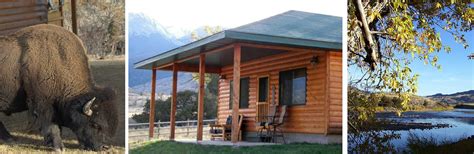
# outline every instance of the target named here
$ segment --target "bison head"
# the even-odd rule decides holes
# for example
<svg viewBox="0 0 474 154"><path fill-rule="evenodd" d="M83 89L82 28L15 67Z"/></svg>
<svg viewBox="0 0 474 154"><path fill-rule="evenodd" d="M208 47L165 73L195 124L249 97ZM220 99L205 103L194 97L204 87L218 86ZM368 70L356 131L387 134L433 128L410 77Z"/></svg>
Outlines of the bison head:
<svg viewBox="0 0 474 154"><path fill-rule="evenodd" d="M108 88L103 89L99 88L92 93L86 96L83 96L80 102L76 104L70 117L69 127L73 130L77 137L79 142L85 149L96 150L101 150L105 147L103 144L114 135L117 127L118 117L117 109L116 107L115 92Z"/></svg>

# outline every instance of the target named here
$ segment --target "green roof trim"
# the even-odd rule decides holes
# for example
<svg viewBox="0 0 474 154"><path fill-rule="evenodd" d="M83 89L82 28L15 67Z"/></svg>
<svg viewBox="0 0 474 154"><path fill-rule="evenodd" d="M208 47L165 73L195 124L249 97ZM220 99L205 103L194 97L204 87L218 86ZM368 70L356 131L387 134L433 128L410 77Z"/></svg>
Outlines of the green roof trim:
<svg viewBox="0 0 474 154"><path fill-rule="evenodd" d="M224 46L233 42L250 42L276 44L314 48L320 48L342 50L342 18L338 17L298 11L289 11L284 13L274 16L252 23L239 27L223 31L179 47L146 59L134 64L134 67L140 69L150 69L154 67L169 63L174 61L200 52L203 48Z"/></svg>
<svg viewBox="0 0 474 154"><path fill-rule="evenodd" d="M227 30L226 32L225 30L226 38L230 38L238 40L253 41L259 42L270 43L282 44L299 46L312 47L319 48L338 49L342 49L342 43L334 42L330 42L318 41L302 39L294 38L283 37L266 35L258 34L246 33L229 30Z"/></svg>
<svg viewBox="0 0 474 154"><path fill-rule="evenodd" d="M178 54L189 50L198 48L209 43L225 38L225 34L223 30L222 32L217 33L196 41L190 43L179 47L157 55L143 60L134 64L135 69L136 68L144 68L144 66L152 64L157 61L168 57L171 57ZM151 67L146 67L149 69L153 68L150 66Z"/></svg>

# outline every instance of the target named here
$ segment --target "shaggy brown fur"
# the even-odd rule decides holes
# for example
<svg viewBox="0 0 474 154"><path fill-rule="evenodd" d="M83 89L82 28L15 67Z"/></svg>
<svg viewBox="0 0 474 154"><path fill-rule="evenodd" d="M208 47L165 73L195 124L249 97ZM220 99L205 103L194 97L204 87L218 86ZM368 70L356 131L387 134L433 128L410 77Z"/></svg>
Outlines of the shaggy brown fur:
<svg viewBox="0 0 474 154"><path fill-rule="evenodd" d="M92 79L89 67L85 49L80 39L72 33L60 27L51 25L38 25L25 28L7 37L0 38L0 84L4 85L0 90L0 111L8 114L28 109L31 116L31 124L32 128L41 130L47 141L57 145L60 140L60 135L58 140L54 140L59 134L51 134L56 128L50 126L56 124L63 126L70 127L76 134L80 143L94 150L100 148L104 135L109 136L115 132L117 121L114 92L110 89L96 87ZM94 97L97 98L92 108L94 114L90 117L82 114L82 108L86 102L90 100Z"/></svg>

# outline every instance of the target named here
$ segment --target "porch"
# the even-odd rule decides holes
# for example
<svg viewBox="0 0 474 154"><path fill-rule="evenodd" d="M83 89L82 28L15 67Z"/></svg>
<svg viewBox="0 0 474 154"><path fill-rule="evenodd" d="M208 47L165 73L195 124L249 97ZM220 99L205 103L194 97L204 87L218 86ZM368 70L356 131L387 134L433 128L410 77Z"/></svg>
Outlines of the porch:
<svg viewBox="0 0 474 154"><path fill-rule="evenodd" d="M249 43L243 43L237 42L211 50L199 52L197 55L179 60L175 60L170 63L152 69L152 90L150 108L154 109L155 101L156 74L157 70L172 71L172 80L171 111L169 125L169 140L175 140L176 132L176 120L175 122L178 76L178 72L187 72L198 73L199 82L198 97L198 106L196 126L197 130L196 137L196 141L203 141L203 127L205 127L203 118L204 94L204 76L209 73L218 74L220 77L220 84L232 80L234 84L231 96L240 96L241 64L249 65L248 62L257 61L264 58L278 57L292 52L297 52L306 53L313 52L309 49L282 46L257 44ZM248 109L240 109L240 97L232 97L232 113L228 114L224 113L218 114L217 123L226 123L221 120L229 116L236 117L231 120L232 129L231 142L238 144L239 132L234 130L245 129L239 127L238 118L242 111ZM259 115L248 116L250 115L245 115L243 121L247 123ZM156 130L149 126L149 138L153 138ZM267 112L260 114L267 114L270 100L268 98L267 105L261 106L266 108L258 110ZM150 116L150 126L155 126L155 122L154 117ZM223 69L232 67L232 74L228 75L228 69ZM150 115L154 115L154 110L151 109ZM303 62L310 63L310 60ZM223 108L218 105L218 108ZM222 112L220 109L218 112Z"/></svg>

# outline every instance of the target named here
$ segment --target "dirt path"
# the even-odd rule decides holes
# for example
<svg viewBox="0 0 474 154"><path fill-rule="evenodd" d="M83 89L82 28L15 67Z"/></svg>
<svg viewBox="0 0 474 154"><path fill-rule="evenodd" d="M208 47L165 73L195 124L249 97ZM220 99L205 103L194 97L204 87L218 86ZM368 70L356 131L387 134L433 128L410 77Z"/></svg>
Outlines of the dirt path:
<svg viewBox="0 0 474 154"><path fill-rule="evenodd" d="M92 73L97 84L104 86L110 86L116 90L119 105L117 105L119 113L119 126L116 134L111 140L112 148L109 152L119 153L123 153L125 144L125 75L125 62L122 60L107 60L103 61L94 61L90 62ZM6 116L2 113L0 113L0 118L7 128L17 140L12 143L0 143L0 152L17 152L21 151L36 152L47 152L52 150L51 148L44 146L42 137L37 132L27 132L25 127L28 121L24 120L27 112L23 112L14 114L10 116ZM79 145L74 134L68 128L63 128L62 134L66 148L66 152L84 152Z"/></svg>

